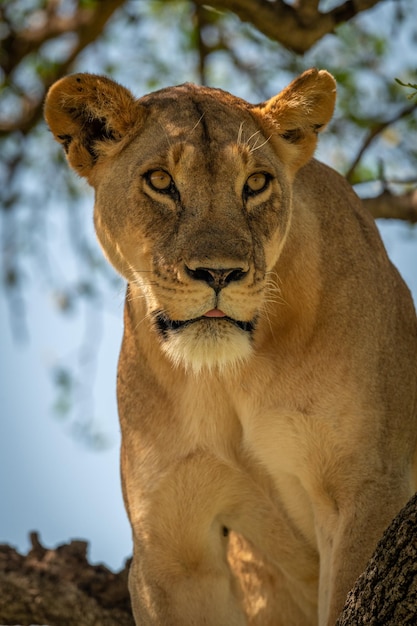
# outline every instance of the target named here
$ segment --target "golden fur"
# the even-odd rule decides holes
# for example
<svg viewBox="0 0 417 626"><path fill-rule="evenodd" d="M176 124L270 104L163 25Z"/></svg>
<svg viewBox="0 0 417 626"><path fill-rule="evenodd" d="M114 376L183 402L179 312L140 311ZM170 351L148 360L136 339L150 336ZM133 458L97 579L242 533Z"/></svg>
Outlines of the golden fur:
<svg viewBox="0 0 417 626"><path fill-rule="evenodd" d="M415 491L417 343L416 317L409 291L388 259L374 223L346 182L332 170L312 159L318 132L329 122L334 108L335 82L326 71L308 70L270 101L253 106L223 91L188 84L165 89L137 100L125 89L105 77L83 74L66 77L50 88L44 113L55 138L64 145L70 165L95 188L95 227L106 257L128 281L124 336L118 375L118 396L122 435L122 483L135 546L129 586L137 625L186 626L333 626L355 579L361 573L385 527Z"/></svg>

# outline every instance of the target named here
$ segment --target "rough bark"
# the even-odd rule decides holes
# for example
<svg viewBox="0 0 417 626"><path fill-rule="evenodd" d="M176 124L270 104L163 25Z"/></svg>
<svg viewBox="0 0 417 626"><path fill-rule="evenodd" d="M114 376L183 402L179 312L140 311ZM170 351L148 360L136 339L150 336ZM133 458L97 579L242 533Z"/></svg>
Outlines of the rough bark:
<svg viewBox="0 0 417 626"><path fill-rule="evenodd" d="M387 529L378 545L374 554L365 571L358 579L353 589L349 594L343 612L335 626L411 626L417 624L417 493L403 509Z"/></svg>
<svg viewBox="0 0 417 626"><path fill-rule="evenodd" d="M31 536L32 548L26 556L22 556L9 546L0 545L0 624L27 626L38 624L46 624L50 626L134 626L127 586L127 566L120 572L115 574L102 565L91 566L86 559L87 543L80 541L75 541L52 550L46 549L40 544L37 536L34 532Z"/></svg>

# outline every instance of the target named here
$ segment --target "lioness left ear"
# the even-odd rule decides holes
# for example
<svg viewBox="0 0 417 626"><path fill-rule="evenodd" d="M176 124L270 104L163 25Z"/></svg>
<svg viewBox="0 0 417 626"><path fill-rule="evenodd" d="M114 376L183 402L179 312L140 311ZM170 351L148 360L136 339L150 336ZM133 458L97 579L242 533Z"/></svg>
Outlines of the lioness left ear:
<svg viewBox="0 0 417 626"><path fill-rule="evenodd" d="M109 147L119 143L138 122L141 117L141 110L132 94L125 88L105 77L89 74L75 74L63 78L55 83L50 89L46 98L44 110L45 118L56 140L63 145L69 164L82 176L89 177L99 156Z"/></svg>
<svg viewBox="0 0 417 626"><path fill-rule="evenodd" d="M306 71L276 96L254 108L254 110L273 126L273 132L278 134L287 144L285 161L290 163L290 168L293 174L312 157L317 143L317 134L327 125L331 118L334 110L336 95L336 83L333 77L325 70L318 70L314 68Z"/></svg>

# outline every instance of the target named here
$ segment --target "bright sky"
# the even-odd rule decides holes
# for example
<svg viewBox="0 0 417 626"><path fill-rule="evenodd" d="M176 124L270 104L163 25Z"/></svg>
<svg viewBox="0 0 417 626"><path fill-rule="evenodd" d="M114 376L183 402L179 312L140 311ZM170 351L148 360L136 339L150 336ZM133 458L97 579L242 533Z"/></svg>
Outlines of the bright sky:
<svg viewBox="0 0 417 626"><path fill-rule="evenodd" d="M99 346L97 375L94 381L95 412L100 421L100 426L110 441L110 448L104 451L95 451L70 434L68 424L57 417L53 410L56 395L48 368L56 356L67 354L79 340L82 323L80 319L67 319L55 313L46 294L31 288L28 326L30 335L30 344L19 346L11 337L7 306L3 291L0 295L0 326L2 330L0 361L0 402L1 410L0 431L0 543L7 542L25 551L28 546L27 535L32 530L39 530L42 540L49 547L76 538L88 539L91 543L90 555L93 561L102 561L114 568L122 567L123 559L130 554L130 532L122 503L119 475L119 430L115 397L116 366L122 328L122 307L118 315L104 314L104 334Z"/></svg>

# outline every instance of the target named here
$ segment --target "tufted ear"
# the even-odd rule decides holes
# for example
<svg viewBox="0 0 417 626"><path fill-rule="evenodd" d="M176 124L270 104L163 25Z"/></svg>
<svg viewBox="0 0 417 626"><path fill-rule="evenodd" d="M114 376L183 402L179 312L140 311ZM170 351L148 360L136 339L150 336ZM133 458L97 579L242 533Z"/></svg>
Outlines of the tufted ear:
<svg viewBox="0 0 417 626"><path fill-rule="evenodd" d="M273 133L278 135L287 143L286 156L286 162L290 161L290 169L294 173L312 157L317 143L317 134L327 125L333 114L336 96L336 83L333 77L325 70L318 70L313 68L306 71L276 96L257 106L255 110L272 126Z"/></svg>
<svg viewBox="0 0 417 626"><path fill-rule="evenodd" d="M63 145L69 164L82 176L89 177L99 156L108 152L117 145L124 145L124 140L130 135L129 131L135 127L142 116L141 109L131 93L125 88L106 77L83 73L67 76L56 82L50 89L46 98L44 110L45 118L56 140Z"/></svg>

